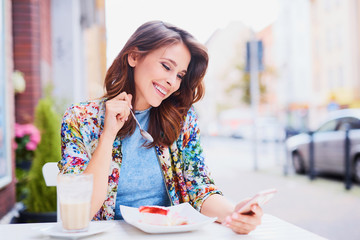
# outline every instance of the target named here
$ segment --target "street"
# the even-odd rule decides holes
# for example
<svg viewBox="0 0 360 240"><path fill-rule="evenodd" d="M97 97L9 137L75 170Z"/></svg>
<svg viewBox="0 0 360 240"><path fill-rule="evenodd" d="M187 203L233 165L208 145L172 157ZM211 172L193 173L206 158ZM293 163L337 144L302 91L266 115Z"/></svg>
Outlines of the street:
<svg viewBox="0 0 360 240"><path fill-rule="evenodd" d="M254 156L252 142L231 138L203 136L201 139L205 157L216 183L222 190L225 196L231 200L237 202L258 192L270 188L276 188L279 192L263 208L264 212L278 217L321 236L332 240L343 239L350 240L360 239L360 229L356 226L360 221L360 186L354 184L350 190L345 189L342 178L317 177L314 181L305 175L297 175L290 167L287 175L284 174L285 152L282 143L262 143L257 146L257 171L254 171Z"/></svg>

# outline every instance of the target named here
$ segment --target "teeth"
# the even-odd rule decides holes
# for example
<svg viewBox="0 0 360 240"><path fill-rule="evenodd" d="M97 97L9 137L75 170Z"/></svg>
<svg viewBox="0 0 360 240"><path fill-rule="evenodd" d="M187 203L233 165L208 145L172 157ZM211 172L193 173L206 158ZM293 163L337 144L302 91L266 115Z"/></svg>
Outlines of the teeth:
<svg viewBox="0 0 360 240"><path fill-rule="evenodd" d="M159 90L162 94L166 95L166 92L158 86L156 85L154 85L157 90Z"/></svg>

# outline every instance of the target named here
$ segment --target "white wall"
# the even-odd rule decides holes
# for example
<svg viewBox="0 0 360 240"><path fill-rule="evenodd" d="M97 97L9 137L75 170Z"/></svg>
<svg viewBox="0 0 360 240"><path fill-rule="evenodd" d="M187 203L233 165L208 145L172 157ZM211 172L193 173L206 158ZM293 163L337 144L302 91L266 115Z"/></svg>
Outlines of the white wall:
<svg viewBox="0 0 360 240"><path fill-rule="evenodd" d="M311 56L310 33L310 9L308 0L294 0L290 1L284 0L280 0L280 10L278 20L274 26L274 40L276 52L276 60L279 70L280 75L279 94L282 104L308 102L312 94L311 89L311 82L312 78L311 73Z"/></svg>
<svg viewBox="0 0 360 240"><path fill-rule="evenodd" d="M81 17L80 0L52 0L51 8L52 24L53 65L53 78L55 86L54 92L55 96L61 100L66 105L76 102L82 101L88 98L87 93L86 74L85 67L83 35L81 27Z"/></svg>
<svg viewBox="0 0 360 240"><path fill-rule="evenodd" d="M308 0L279 0L280 9L278 19L274 25L274 39L275 59L279 75L278 88L279 104L285 109L290 103L302 104L307 103L311 106L311 99L313 95L312 88L311 46L310 29L310 6ZM294 117L292 126L300 128L307 124L305 119Z"/></svg>

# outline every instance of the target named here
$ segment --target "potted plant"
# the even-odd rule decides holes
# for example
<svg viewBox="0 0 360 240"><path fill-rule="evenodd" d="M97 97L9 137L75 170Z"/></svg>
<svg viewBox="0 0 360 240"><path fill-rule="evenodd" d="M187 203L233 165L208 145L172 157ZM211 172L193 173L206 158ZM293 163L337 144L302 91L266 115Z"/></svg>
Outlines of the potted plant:
<svg viewBox="0 0 360 240"><path fill-rule="evenodd" d="M38 104L35 111L35 125L40 131L41 135L41 139L34 153L31 167L29 171L27 184L26 185L27 193L23 201L25 207L23 211L20 211L20 217L18 222L49 222L56 221L56 210L57 204L56 187L47 187L43 178L42 169L43 165L48 162L55 162L59 161L61 157L60 118L53 108L53 101L48 96L47 98L41 99Z"/></svg>
<svg viewBox="0 0 360 240"><path fill-rule="evenodd" d="M16 177L17 181L16 186L16 198L18 202L24 199L27 193L25 186L28 180L28 174L31 166L35 151L41 139L40 132L34 125L30 123L26 124L21 124L15 123L15 137L13 145L16 155L15 159L16 165Z"/></svg>

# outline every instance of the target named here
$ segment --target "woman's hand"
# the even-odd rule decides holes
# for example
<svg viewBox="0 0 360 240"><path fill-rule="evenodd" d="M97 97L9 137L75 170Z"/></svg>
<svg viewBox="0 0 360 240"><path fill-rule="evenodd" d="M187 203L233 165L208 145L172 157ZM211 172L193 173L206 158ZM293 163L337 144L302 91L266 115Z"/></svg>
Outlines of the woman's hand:
<svg viewBox="0 0 360 240"><path fill-rule="evenodd" d="M251 205L250 212L246 209L247 213L238 213L239 211L250 199L246 199L242 201L235 206L223 196L219 194L213 194L206 199L202 204L201 213L209 217L217 217L217 222L221 223L226 226L230 228L235 232L239 234L247 234L256 228L261 223L261 219L263 212L261 208L257 204Z"/></svg>
<svg viewBox="0 0 360 240"><path fill-rule="evenodd" d="M122 128L130 113L130 112L129 108L133 106L131 106L132 95L125 92L122 92L114 98L110 100L106 101L105 105L106 105L104 125L103 134L113 137L115 139L116 135L121 128Z"/></svg>
<svg viewBox="0 0 360 240"><path fill-rule="evenodd" d="M242 213L238 213L238 209L239 209L249 200L247 199L237 204L233 213L225 218L224 225L230 228L235 232L239 234L247 234L252 231L255 230L256 227L261 224L261 219L263 215L263 212L261 208L257 204L253 204L250 209L252 210L249 212Z"/></svg>

